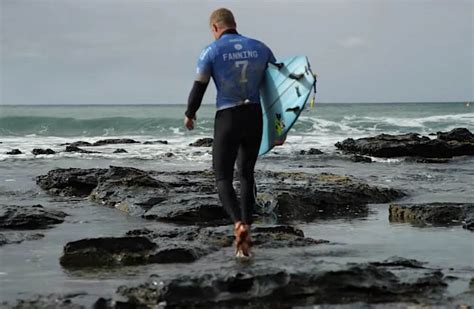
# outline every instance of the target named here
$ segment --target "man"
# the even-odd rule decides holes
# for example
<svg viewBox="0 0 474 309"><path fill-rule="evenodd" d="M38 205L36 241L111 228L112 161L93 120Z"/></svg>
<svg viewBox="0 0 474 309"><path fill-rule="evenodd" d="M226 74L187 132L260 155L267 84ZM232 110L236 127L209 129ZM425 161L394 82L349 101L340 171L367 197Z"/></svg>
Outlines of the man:
<svg viewBox="0 0 474 309"><path fill-rule="evenodd" d="M197 68L197 76L189 96L184 123L189 130L193 130L196 112L199 108L211 76L215 84L217 91L216 105L217 109L214 126L213 163L219 199L234 223L235 244L237 257L249 257L251 247L250 228L254 205L254 169L258 154L262 135L262 114L259 91L268 63L276 61L271 50L263 43L241 35L237 32L235 19L231 11L223 7L213 12L210 17L210 26L215 41L204 49L199 58ZM240 187L240 203L232 186L234 167L238 155L238 160Z"/></svg>

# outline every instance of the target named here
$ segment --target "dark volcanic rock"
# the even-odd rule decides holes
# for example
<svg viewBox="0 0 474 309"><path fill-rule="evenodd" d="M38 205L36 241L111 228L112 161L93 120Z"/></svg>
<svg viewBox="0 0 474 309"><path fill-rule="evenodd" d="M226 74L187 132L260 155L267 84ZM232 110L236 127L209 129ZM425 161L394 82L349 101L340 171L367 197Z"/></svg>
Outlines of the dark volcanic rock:
<svg viewBox="0 0 474 309"><path fill-rule="evenodd" d="M319 218L330 218L343 217L366 216L368 213L367 203L385 203L404 196L403 192L396 190L387 188L373 187L348 177L329 174L312 175L304 173L265 172L264 175L270 179L279 179L276 186L269 190L267 186L260 185L264 191L267 191L271 197L265 202L276 205L274 211L282 222L296 220L309 221Z"/></svg>
<svg viewBox="0 0 474 309"><path fill-rule="evenodd" d="M189 195L181 195L162 202L156 205L145 213L143 217L147 219L173 222L191 224L198 224L205 223L209 224L215 222L228 222L228 217L220 203L218 197L213 195L203 195L191 194Z"/></svg>
<svg viewBox="0 0 474 309"><path fill-rule="evenodd" d="M90 198L103 204L110 207L114 207L134 215L141 215L149 208L168 196L169 187L166 183L152 177L149 172L133 168L125 167L110 166L108 170L99 177L97 185L91 193Z"/></svg>
<svg viewBox="0 0 474 309"><path fill-rule="evenodd" d="M439 139L447 141L448 141L469 142L474 143L474 135L470 131L465 128L458 128L454 129L449 132L437 132L436 134L438 138Z"/></svg>
<svg viewBox="0 0 474 309"><path fill-rule="evenodd" d="M63 255L60 261L64 267L92 267L126 265L158 263L188 263L193 262L213 252L232 246L234 239L232 226L218 227L208 227L204 228L193 226L192 227L160 228L154 230L146 229L135 230L127 232L125 237L107 237L91 239L85 239L69 243L65 246ZM305 237L302 231L290 226L260 226L253 230L253 246L259 250L270 248L275 249L280 248L285 249L289 247L306 247L328 242L323 240L318 240Z"/></svg>
<svg viewBox="0 0 474 309"><path fill-rule="evenodd" d="M114 144L128 144L135 143L139 143L141 142L131 139L124 138L122 139L108 139L100 140L95 142L90 146L100 146Z"/></svg>
<svg viewBox="0 0 474 309"><path fill-rule="evenodd" d="M61 265L67 267L109 266L126 265L145 264L149 259L153 249L155 249L157 245L145 237L106 237L102 238L85 239L68 243L64 248L64 252L60 260Z"/></svg>
<svg viewBox="0 0 474 309"><path fill-rule="evenodd" d="M153 144L168 144L168 141L164 140L158 140L154 141L146 141L142 144L148 145Z"/></svg>
<svg viewBox="0 0 474 309"><path fill-rule="evenodd" d="M33 296L27 299L21 299L16 301L16 303L8 303L6 302L0 303L0 308L23 309L85 309L85 306L73 303L72 299L77 298L76 297L85 295L85 293L76 293L74 294L58 295L54 294L46 295L39 295Z"/></svg>
<svg viewBox="0 0 474 309"><path fill-rule="evenodd" d="M36 148L32 150L32 154L35 155L50 155L55 154L57 153L53 150L48 148L49 149L44 149Z"/></svg>
<svg viewBox="0 0 474 309"><path fill-rule="evenodd" d="M93 145L89 142L83 141L75 141L77 142L69 143L64 143L59 145L62 146L66 146L68 145L77 147L84 146L91 146Z"/></svg>
<svg viewBox="0 0 474 309"><path fill-rule="evenodd" d="M22 152L18 149L14 149L8 152L6 152L6 154L11 155L15 155L22 154Z"/></svg>
<svg viewBox="0 0 474 309"><path fill-rule="evenodd" d="M421 224L447 225L458 224L462 224L463 220L465 223L465 227L468 229L474 217L474 204L470 203L427 203L423 204L391 204L389 209L390 215L390 221L395 222L411 222Z"/></svg>
<svg viewBox="0 0 474 309"><path fill-rule="evenodd" d="M413 133L398 135L393 135L383 134L373 137L362 138L355 140L351 138L347 139L342 142L336 143L336 147L347 152L380 157L394 157L411 156L433 158L450 158L454 156L470 155L474 155L474 141L467 139L465 129L455 129L463 131L461 138L459 133L453 133L450 135L454 130L447 134L451 137L441 135L444 139L432 139Z"/></svg>
<svg viewBox="0 0 474 309"><path fill-rule="evenodd" d="M323 154L323 152L315 148L310 148L310 149L306 151L307 150L302 150L298 153L301 155L318 155Z"/></svg>
<svg viewBox="0 0 474 309"><path fill-rule="evenodd" d="M65 152L70 152L87 153L97 153L99 152L85 150L73 145L68 145L70 146L66 146Z"/></svg>
<svg viewBox="0 0 474 309"><path fill-rule="evenodd" d="M127 153L127 151L126 150L122 148L120 148L116 149L113 153Z"/></svg>
<svg viewBox="0 0 474 309"><path fill-rule="evenodd" d="M252 266L240 268L231 267L191 271L184 274L177 274L167 276L152 275L147 283L134 287L121 286L117 291L128 299L129 304L147 306L151 307L163 301L170 307L188 307L229 308L238 305L253 308L285 308L293 305L331 303L339 304L358 302L370 303L411 301L416 302L440 298L446 287L441 272L422 269L410 269L410 275L397 275L390 267L361 264L338 265L334 263L311 262L297 263L288 268L282 265L269 266L267 261L261 262L256 261Z"/></svg>
<svg viewBox="0 0 474 309"><path fill-rule="evenodd" d="M351 157L351 160L354 162L358 162L371 163L372 161L373 160L369 157L357 155L355 155Z"/></svg>
<svg viewBox="0 0 474 309"><path fill-rule="evenodd" d="M412 159L410 158L409 162L412 161L419 163L437 164L440 164L449 163L450 159L442 158L414 158L414 160L410 160Z"/></svg>
<svg viewBox="0 0 474 309"><path fill-rule="evenodd" d="M16 244L20 243L24 241L36 240L40 239L44 237L44 234L38 233L15 232L8 231L10 232L4 232L0 233L0 246L2 246L8 244Z"/></svg>
<svg viewBox="0 0 474 309"><path fill-rule="evenodd" d="M183 243L188 245L193 244L198 248L205 249L206 253L218 250L221 248L233 246L234 238L231 226L211 227L202 227L190 226L188 227L181 227L173 229L162 229L154 230L144 229L134 230L127 232L126 236L146 236L158 243L172 242L181 245ZM287 225L267 226L256 225L252 230L252 240L254 247L258 249L265 248L279 248L304 247L327 243L328 241L309 238L304 236L303 231Z"/></svg>
<svg viewBox="0 0 474 309"><path fill-rule="evenodd" d="M217 198L213 173L209 171L169 172L151 172L128 167L112 167L108 169L60 169L51 171L46 175L37 177L37 183L52 194L74 196L86 196L104 205L117 208L137 217L143 215L149 219L188 224L218 224L226 222L227 218ZM404 193L398 190L371 186L349 177L326 174L318 174L257 171L258 195L259 204L273 205L274 211L283 222L290 220L311 220L317 218L329 218L359 216L366 216L368 212L367 203L385 203L404 196Z"/></svg>
<svg viewBox="0 0 474 309"><path fill-rule="evenodd" d="M189 146L200 147L211 147L213 142L213 138L201 138L190 144L189 145Z"/></svg>
<svg viewBox="0 0 474 309"><path fill-rule="evenodd" d="M46 175L41 175L36 178L36 183L43 189L47 191L51 194L63 196L75 196L84 197L89 195L98 184L98 178L107 172L107 169L90 169L70 168L68 169L57 169L49 171Z"/></svg>
<svg viewBox="0 0 474 309"><path fill-rule="evenodd" d="M54 224L62 223L67 215L63 212L55 210L47 209L40 205L27 206L7 205L1 205L0 210L0 229L38 229L47 228Z"/></svg>

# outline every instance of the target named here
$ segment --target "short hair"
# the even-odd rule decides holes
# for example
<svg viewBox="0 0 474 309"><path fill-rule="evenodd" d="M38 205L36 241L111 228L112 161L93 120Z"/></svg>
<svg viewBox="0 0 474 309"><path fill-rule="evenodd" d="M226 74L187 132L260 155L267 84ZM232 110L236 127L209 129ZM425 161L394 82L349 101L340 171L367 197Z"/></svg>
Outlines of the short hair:
<svg viewBox="0 0 474 309"><path fill-rule="evenodd" d="M228 9L224 8L220 8L212 12L211 16L210 14L209 25L212 26L213 24L217 24L219 26L236 27L236 24L234 16L232 12Z"/></svg>

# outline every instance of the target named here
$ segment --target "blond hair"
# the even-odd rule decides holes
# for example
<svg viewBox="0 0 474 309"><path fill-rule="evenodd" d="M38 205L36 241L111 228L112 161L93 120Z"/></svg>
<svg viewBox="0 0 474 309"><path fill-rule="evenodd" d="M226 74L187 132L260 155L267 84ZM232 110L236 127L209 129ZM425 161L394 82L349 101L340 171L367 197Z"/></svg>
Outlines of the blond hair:
<svg viewBox="0 0 474 309"><path fill-rule="evenodd" d="M210 14L209 25L211 26L216 23L219 28L226 27L236 27L236 23L232 12L229 10L225 8L221 8L212 12L211 16Z"/></svg>

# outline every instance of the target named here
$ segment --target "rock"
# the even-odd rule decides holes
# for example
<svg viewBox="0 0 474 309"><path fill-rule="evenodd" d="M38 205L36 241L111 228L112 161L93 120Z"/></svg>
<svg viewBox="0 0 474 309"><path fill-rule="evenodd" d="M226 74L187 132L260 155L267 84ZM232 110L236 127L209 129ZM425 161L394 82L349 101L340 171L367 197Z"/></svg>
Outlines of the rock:
<svg viewBox="0 0 474 309"><path fill-rule="evenodd" d="M463 219L463 228L467 229L471 231L474 231L474 211L469 211L471 212L466 213Z"/></svg>
<svg viewBox="0 0 474 309"><path fill-rule="evenodd" d="M413 161L417 163L421 163L436 164L440 164L449 163L450 159L440 158L416 158L413 160L408 160L406 161L410 161L408 162Z"/></svg>
<svg viewBox="0 0 474 309"><path fill-rule="evenodd" d="M87 196L94 201L107 206L116 208L135 216L143 216L148 219L187 224L222 224L227 222L227 217L217 199L214 176L211 171L163 172L145 171L128 167L112 167L108 169L60 169L51 171L46 175L37 177L37 183L51 194L67 196ZM386 203L405 195L399 190L371 186L349 177L329 174L318 174L256 171L259 204L270 205L281 222L296 220L308 221L317 218L331 218L359 216L366 216L368 212L367 203Z"/></svg>
<svg viewBox="0 0 474 309"><path fill-rule="evenodd" d="M217 223L228 222L228 217L220 203L218 197L215 195L202 195L191 194L187 195L183 195L171 198L155 205L142 216L146 219L191 224L197 224L204 223L208 224Z"/></svg>
<svg viewBox="0 0 474 309"><path fill-rule="evenodd" d="M154 141L146 141L142 144L148 145L153 144L168 144L168 141L164 140L158 140Z"/></svg>
<svg viewBox="0 0 474 309"><path fill-rule="evenodd" d="M23 309L84 309L88 307L73 303L72 300L77 297L87 295L84 293L70 293L72 294L59 295L55 294L45 295L39 295L33 296L27 299L23 299L17 300L15 304L10 304L6 302L0 303L0 308Z"/></svg>
<svg viewBox="0 0 474 309"><path fill-rule="evenodd" d="M116 149L113 153L127 153L127 151L126 150L122 148L120 148Z"/></svg>
<svg viewBox="0 0 474 309"><path fill-rule="evenodd" d="M73 145L68 145L70 146L66 146L65 152L70 152L87 153L97 153L99 152L85 150Z"/></svg>
<svg viewBox="0 0 474 309"><path fill-rule="evenodd" d="M301 155L318 155L323 154L323 152L315 148L310 148L308 151L304 150L302 150L298 153Z"/></svg>
<svg viewBox="0 0 474 309"><path fill-rule="evenodd" d="M424 268L423 264L427 264L413 259L408 259L400 257L392 257L388 259L381 262L371 262L370 265L381 266L399 267L406 268Z"/></svg>
<svg viewBox="0 0 474 309"><path fill-rule="evenodd" d="M424 203L422 204L391 204L389 208L390 220L392 222L410 222L420 224L446 225L461 224L464 220L466 228L470 226L469 222L474 218L474 203Z"/></svg>
<svg viewBox="0 0 474 309"><path fill-rule="evenodd" d="M457 128L447 132L437 132L436 134L438 139L448 141L469 142L474 143L474 134L469 131L468 129L464 128Z"/></svg>
<svg viewBox="0 0 474 309"><path fill-rule="evenodd" d="M92 143L84 141L75 141L77 142L69 143L63 143L58 145L61 146L68 146L68 145L77 147L84 146L92 146Z"/></svg>
<svg viewBox="0 0 474 309"><path fill-rule="evenodd" d="M7 152L6 153L6 154L11 155L15 155L22 154L22 152L18 149L12 149L11 151Z"/></svg>
<svg viewBox="0 0 474 309"><path fill-rule="evenodd" d="M189 145L189 146L200 147L211 147L213 142L213 138L201 138L190 144Z"/></svg>
<svg viewBox="0 0 474 309"><path fill-rule="evenodd" d="M367 216L368 212L367 203L385 203L404 196L404 193L398 190L386 188L373 187L345 176L341 176L330 174L325 174L313 175L305 173L266 172L264 174L266 179L280 179L275 186L268 188L268 185L259 185L259 192L268 192L269 197L264 203L274 205L274 212L278 217L281 222L296 221L309 221L319 218L341 218Z"/></svg>
<svg viewBox="0 0 474 309"><path fill-rule="evenodd" d="M6 245L9 244L18 244L23 242L24 241L36 240L40 239L44 237L44 234L38 233L32 233L16 232L12 232L8 231L10 232L4 232L0 233L0 246Z"/></svg>
<svg viewBox="0 0 474 309"><path fill-rule="evenodd" d="M141 142L131 139L126 138L122 138L120 139L108 139L100 140L95 142L90 146L100 146L114 144L128 144L135 143L139 143Z"/></svg>
<svg viewBox="0 0 474 309"><path fill-rule="evenodd" d="M86 239L67 243L64 249L63 254L60 259L60 264L65 267L109 266L145 264L153 250L158 246L146 237L105 237Z"/></svg>
<svg viewBox="0 0 474 309"><path fill-rule="evenodd" d="M353 162L357 162L370 163L372 162L372 159L369 157L357 155L353 155L351 159Z"/></svg>
<svg viewBox="0 0 474 309"><path fill-rule="evenodd" d="M163 155L168 158L175 156L174 155L174 154L170 152L168 152Z"/></svg>
<svg viewBox="0 0 474 309"><path fill-rule="evenodd" d="M193 262L213 252L232 246L234 239L232 226L218 227L210 227L202 228L193 226L191 227L167 228L159 228L154 230L144 229L130 231L123 237L106 237L80 240L69 243L65 246L63 255L60 260L61 264L65 267L93 267L163 263L188 263ZM275 249L280 248L284 250L290 247L308 247L328 242L324 240L317 240L305 237L302 231L290 226L260 226L253 230L253 239L254 247L260 250L271 248Z"/></svg>
<svg viewBox="0 0 474 309"><path fill-rule="evenodd" d="M148 209L168 196L169 186L164 182L156 179L151 176L149 172L143 171L135 168L111 166L106 172L100 175L96 186L90 194L90 198L103 204L110 207L114 207L135 216L140 216Z"/></svg>
<svg viewBox="0 0 474 309"><path fill-rule="evenodd" d="M50 155L55 154L57 153L53 150L48 148L49 149L44 149L36 148L32 150L32 154L35 155Z"/></svg>
<svg viewBox="0 0 474 309"><path fill-rule="evenodd" d="M162 229L154 230L144 229L134 230L127 232L126 236L146 236L158 243L166 243L171 241L174 245L184 243L189 245L193 244L198 248L204 249L208 253L223 248L233 246L234 238L232 227L228 225L227 226L211 227L197 227L193 226L170 229ZM302 231L291 226L286 225L270 226L266 226L256 225L252 230L252 239L254 247L258 249L267 248L276 248L305 247L312 246L329 242L325 240L315 239L305 237Z"/></svg>
<svg viewBox="0 0 474 309"><path fill-rule="evenodd" d="M409 156L433 158L450 158L454 156L470 155L474 155L474 142L464 136L468 134L462 128L462 137L459 136L459 133L452 133L457 138L451 137L445 137L442 135L444 139L431 139L414 133L395 135L382 134L374 137L361 138L356 140L350 138L336 144L337 148L350 153L355 153L379 157L396 157Z"/></svg>
<svg viewBox="0 0 474 309"><path fill-rule="evenodd" d="M38 176L36 179L36 183L44 190L48 191L50 194L62 196L73 196L84 197L89 195L98 184L98 178L107 172L107 169L99 169L97 168L91 169L69 168L67 169L57 169L50 171L45 175Z"/></svg>
<svg viewBox="0 0 474 309"><path fill-rule="evenodd" d="M39 229L48 228L52 225L62 223L67 215L63 212L55 210L47 209L40 205L27 206L7 205L1 205L0 210L0 229Z"/></svg>
<svg viewBox="0 0 474 309"><path fill-rule="evenodd" d="M405 302L428 303L440 298L446 287L442 272L423 269L410 269L409 275L393 271L390 267L367 264L341 264L313 261L308 261L286 265L278 262L269 264L268 261L253 261L252 265L247 267L218 266L214 268L189 270L183 273L152 275L146 283L134 287L120 286L117 292L128 299L130 305L152 307L165 302L167 306L177 307L235 308L244 304L252 308L290 308L295 305L327 304L348 304L356 302L371 303Z"/></svg>

